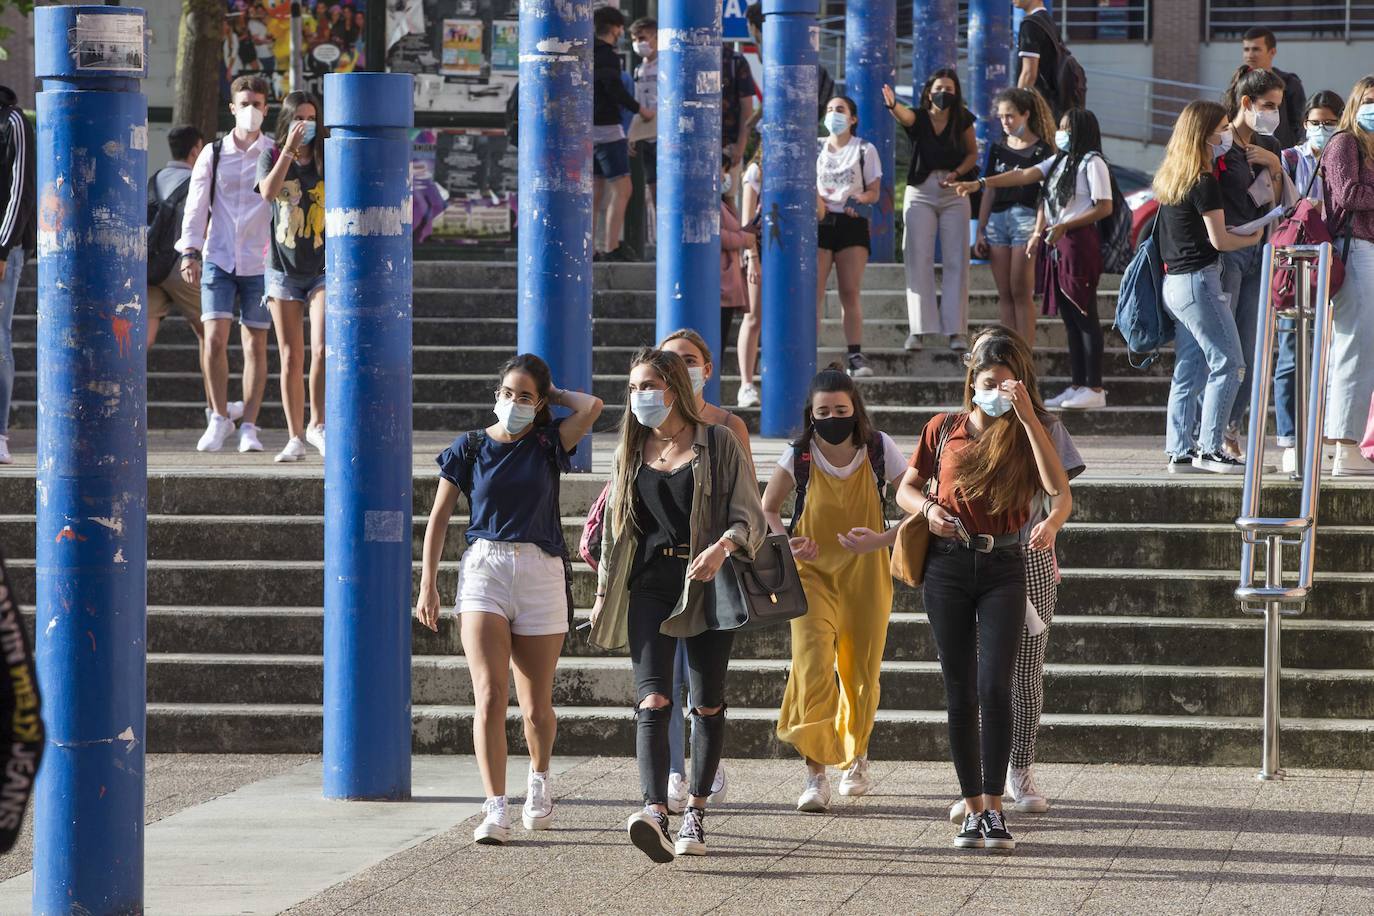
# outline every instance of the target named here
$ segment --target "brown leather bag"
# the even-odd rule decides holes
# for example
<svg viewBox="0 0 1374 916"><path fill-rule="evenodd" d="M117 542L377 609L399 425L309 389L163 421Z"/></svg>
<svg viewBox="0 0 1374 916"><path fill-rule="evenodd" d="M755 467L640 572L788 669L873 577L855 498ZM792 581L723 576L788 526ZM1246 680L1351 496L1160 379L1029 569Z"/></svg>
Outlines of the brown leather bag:
<svg viewBox="0 0 1374 916"><path fill-rule="evenodd" d="M908 515L900 524L892 552L890 570L892 577L912 587L918 587L922 584L931 535L928 523L923 514ZM948 414L941 426L936 449L934 474L926 481L925 495L933 498L938 487L941 457L957 414Z"/></svg>

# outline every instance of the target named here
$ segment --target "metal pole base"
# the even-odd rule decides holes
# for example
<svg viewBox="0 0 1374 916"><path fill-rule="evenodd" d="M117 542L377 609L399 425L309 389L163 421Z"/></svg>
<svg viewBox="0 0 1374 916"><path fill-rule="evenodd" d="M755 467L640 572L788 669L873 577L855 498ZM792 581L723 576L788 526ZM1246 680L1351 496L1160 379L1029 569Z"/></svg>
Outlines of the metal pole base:
<svg viewBox="0 0 1374 916"><path fill-rule="evenodd" d="M1280 781L1287 778L1287 771L1281 769L1271 772L1261 771L1257 773L1255 778L1259 781Z"/></svg>

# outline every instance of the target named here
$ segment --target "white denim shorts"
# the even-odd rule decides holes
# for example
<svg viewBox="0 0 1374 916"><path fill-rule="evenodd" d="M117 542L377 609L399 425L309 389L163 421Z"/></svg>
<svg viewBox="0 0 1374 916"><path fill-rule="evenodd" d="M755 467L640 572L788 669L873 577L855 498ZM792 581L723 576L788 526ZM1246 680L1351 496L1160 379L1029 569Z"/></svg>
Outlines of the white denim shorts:
<svg viewBox="0 0 1374 916"><path fill-rule="evenodd" d="M488 613L502 615L509 621L511 634L521 636L541 636L567 633L569 610L568 583L563 559L546 553L534 544L478 540L467 548L461 562L456 612L461 613Z"/></svg>

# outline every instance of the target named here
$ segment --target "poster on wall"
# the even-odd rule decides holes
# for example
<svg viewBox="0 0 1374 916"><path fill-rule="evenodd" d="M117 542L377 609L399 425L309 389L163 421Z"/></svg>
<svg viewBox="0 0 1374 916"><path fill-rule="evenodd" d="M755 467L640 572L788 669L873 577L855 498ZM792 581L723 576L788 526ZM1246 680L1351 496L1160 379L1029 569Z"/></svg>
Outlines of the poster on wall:
<svg viewBox="0 0 1374 916"><path fill-rule="evenodd" d="M271 83L273 97L280 100L289 90L291 17L289 0L228 0L222 44L222 95L227 99L230 85L237 76L247 74L261 75ZM306 88L318 95L322 92L324 75L333 72L350 72L363 65L366 0L306 0L302 4L302 56Z"/></svg>
<svg viewBox="0 0 1374 916"><path fill-rule="evenodd" d="M412 152L411 164L414 240L417 244L430 243L456 245L509 244L513 241L517 199L515 191L518 162L517 149L508 142L505 130L453 128L411 130Z"/></svg>
<svg viewBox="0 0 1374 916"><path fill-rule="evenodd" d="M387 8L387 70L415 75L415 104L418 111L502 113L518 78L518 0L389 0Z"/></svg>

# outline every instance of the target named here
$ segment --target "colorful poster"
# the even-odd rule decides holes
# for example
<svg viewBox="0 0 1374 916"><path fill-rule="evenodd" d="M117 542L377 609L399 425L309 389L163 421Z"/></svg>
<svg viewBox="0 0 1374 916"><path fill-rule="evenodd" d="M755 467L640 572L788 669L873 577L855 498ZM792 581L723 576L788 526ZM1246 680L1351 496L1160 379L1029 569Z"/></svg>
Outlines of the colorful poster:
<svg viewBox="0 0 1374 916"><path fill-rule="evenodd" d="M228 0L222 44L222 94L227 98L230 84L237 76L247 74L261 75L271 83L273 98L280 99L290 90L291 50L290 0ZM324 75L331 72L350 72L363 63L366 0L335 0L316 2L305 0L301 5L302 46L299 50L306 87L318 95L322 92Z"/></svg>
<svg viewBox="0 0 1374 916"><path fill-rule="evenodd" d="M485 61L483 53L483 23L479 20L450 20L443 22L441 73L445 76L481 79Z"/></svg>
<svg viewBox="0 0 1374 916"><path fill-rule="evenodd" d="M386 68L392 72L413 74L415 81L415 105L417 111L494 114L502 113L518 79L518 0L389 0L387 7L387 47Z"/></svg>
<svg viewBox="0 0 1374 916"><path fill-rule="evenodd" d="M493 70L519 71L519 45L518 22L494 22L492 26L492 41L491 66Z"/></svg>
<svg viewBox="0 0 1374 916"><path fill-rule="evenodd" d="M456 245L510 245L515 234L517 150L510 145L503 129L423 129L411 131L412 147L411 170L415 242Z"/></svg>

